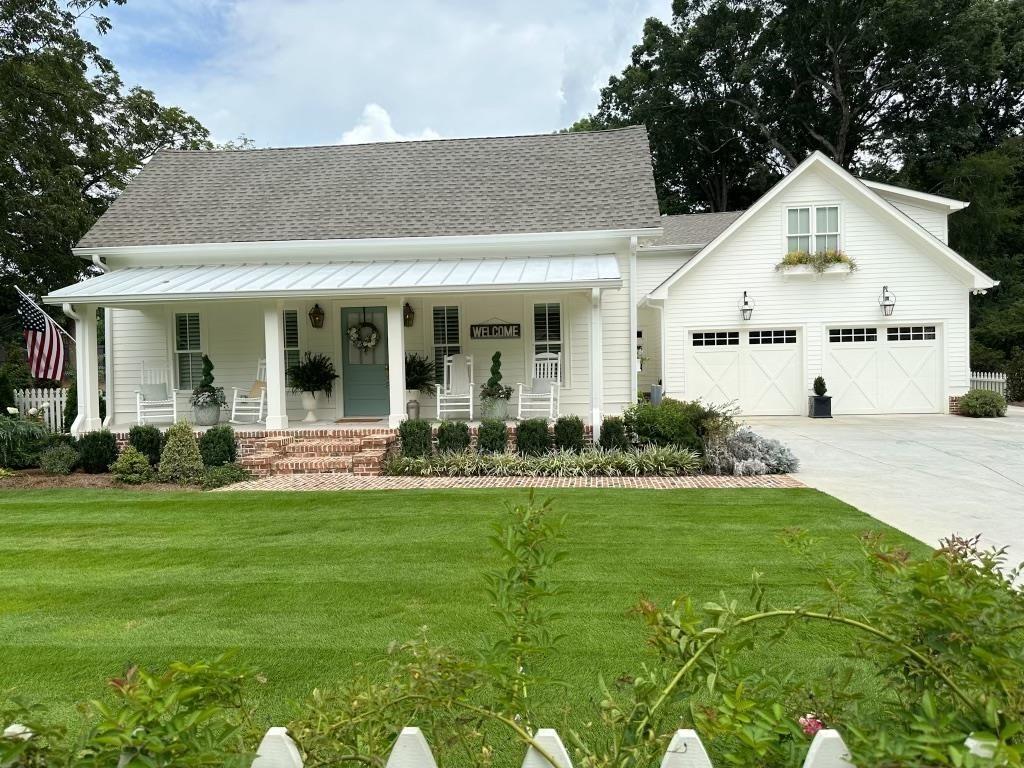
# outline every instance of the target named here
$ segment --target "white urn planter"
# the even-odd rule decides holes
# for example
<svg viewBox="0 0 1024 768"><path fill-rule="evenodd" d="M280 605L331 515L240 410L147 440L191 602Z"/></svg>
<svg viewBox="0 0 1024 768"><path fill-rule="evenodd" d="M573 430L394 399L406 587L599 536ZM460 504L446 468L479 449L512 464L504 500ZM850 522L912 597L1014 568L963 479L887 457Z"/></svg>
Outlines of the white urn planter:
<svg viewBox="0 0 1024 768"><path fill-rule="evenodd" d="M306 415L303 419L303 422L313 422L317 421L316 409L317 405L316 393L312 393L303 391L301 395L301 407L307 411Z"/></svg>

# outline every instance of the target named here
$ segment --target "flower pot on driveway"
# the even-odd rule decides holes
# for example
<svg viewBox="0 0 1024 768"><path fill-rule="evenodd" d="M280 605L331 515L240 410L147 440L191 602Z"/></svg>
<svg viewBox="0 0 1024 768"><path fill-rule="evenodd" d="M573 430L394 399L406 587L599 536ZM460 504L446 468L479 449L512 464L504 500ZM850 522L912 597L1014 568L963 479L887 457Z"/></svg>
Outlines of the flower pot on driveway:
<svg viewBox="0 0 1024 768"><path fill-rule="evenodd" d="M221 406L217 404L209 404L207 405L193 405L193 420L196 426L212 426L219 423Z"/></svg>
<svg viewBox="0 0 1024 768"><path fill-rule="evenodd" d="M302 422L313 422L317 421L316 409L317 405L316 394L304 391L301 396L301 402L302 408L306 410L307 413Z"/></svg>
<svg viewBox="0 0 1024 768"><path fill-rule="evenodd" d="M808 415L812 418L832 418L831 409L831 396L825 395L820 396L812 394L809 398L809 408Z"/></svg>

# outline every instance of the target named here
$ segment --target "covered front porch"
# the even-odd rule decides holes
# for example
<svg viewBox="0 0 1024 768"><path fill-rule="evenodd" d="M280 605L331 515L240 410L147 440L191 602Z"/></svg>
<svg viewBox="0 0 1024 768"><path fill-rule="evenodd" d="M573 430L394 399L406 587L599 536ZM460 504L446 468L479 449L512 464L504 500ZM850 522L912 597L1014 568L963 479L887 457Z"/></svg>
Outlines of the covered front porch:
<svg viewBox="0 0 1024 768"><path fill-rule="evenodd" d="M435 362L439 385L444 356L459 355L472 358L473 421L480 419L480 388L488 379L493 354L500 351L502 383L514 389L507 416L515 418L519 382L530 387L537 354L557 354L560 362L558 407L560 415L575 414L592 424L601 422L606 382L620 371L628 376L627 360L606 368L606 324L617 308L609 309L605 291L621 284L615 256L478 260L471 269L465 259L441 263L446 275L443 289L429 289L408 279L340 288L335 282L321 290L305 285L312 273L337 275L342 265L252 265L131 268L112 272L61 291L47 300L65 299L66 310L75 317L79 340L96 339L95 307L105 308L107 427L119 432L138 422L136 399L146 370L166 370L180 419L191 420L190 392L198 385L203 354L214 363L215 385L224 388L227 400L220 422L230 420L233 390L246 394L265 390L265 417L253 427L267 431L297 429L350 430L395 428L407 415L406 356L415 353ZM315 422L305 422L300 393L290 391L285 370L308 352L328 356L339 374L331 397L318 396ZM96 356L78 354L79 414L73 431L84 432L100 428ZM377 342L368 348L352 340L351 330L375 331ZM421 418L436 418L435 398L420 393ZM425 272L420 261L402 265L402 274ZM361 264L379 277L382 264ZM500 272L514 266L516 279ZM629 384L612 380L618 390Z"/></svg>

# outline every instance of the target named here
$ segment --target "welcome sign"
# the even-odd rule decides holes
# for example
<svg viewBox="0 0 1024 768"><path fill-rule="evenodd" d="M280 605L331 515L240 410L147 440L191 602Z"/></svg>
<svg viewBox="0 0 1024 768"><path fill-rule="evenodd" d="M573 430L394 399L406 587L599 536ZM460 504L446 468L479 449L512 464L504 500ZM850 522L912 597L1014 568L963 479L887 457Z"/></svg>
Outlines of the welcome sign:
<svg viewBox="0 0 1024 768"><path fill-rule="evenodd" d="M470 333L471 339L480 340L492 339L497 340L516 340L521 338L521 324L517 323L487 323L483 324L472 324L470 327Z"/></svg>

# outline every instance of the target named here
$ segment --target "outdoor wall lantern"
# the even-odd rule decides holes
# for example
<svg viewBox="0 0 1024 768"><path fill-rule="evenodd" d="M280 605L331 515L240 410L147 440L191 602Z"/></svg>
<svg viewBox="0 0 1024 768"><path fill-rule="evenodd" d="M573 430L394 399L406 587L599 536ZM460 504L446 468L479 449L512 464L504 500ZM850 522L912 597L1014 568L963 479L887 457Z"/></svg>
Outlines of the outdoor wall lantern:
<svg viewBox="0 0 1024 768"><path fill-rule="evenodd" d="M750 320L755 304L754 300L750 297L746 291L744 291L742 299L739 306L743 320Z"/></svg>
<svg viewBox="0 0 1024 768"><path fill-rule="evenodd" d="M311 325L315 329L319 329L323 328L325 318L325 314L322 308L317 303L308 313Z"/></svg>
<svg viewBox="0 0 1024 768"><path fill-rule="evenodd" d="M414 322L415 314L414 310L410 303L406 302L403 307L403 322L405 327L412 327Z"/></svg>
<svg viewBox="0 0 1024 768"><path fill-rule="evenodd" d="M882 292L878 300L883 312L884 316L888 317L893 314L895 303L895 296L889 290L887 286L883 286Z"/></svg>

